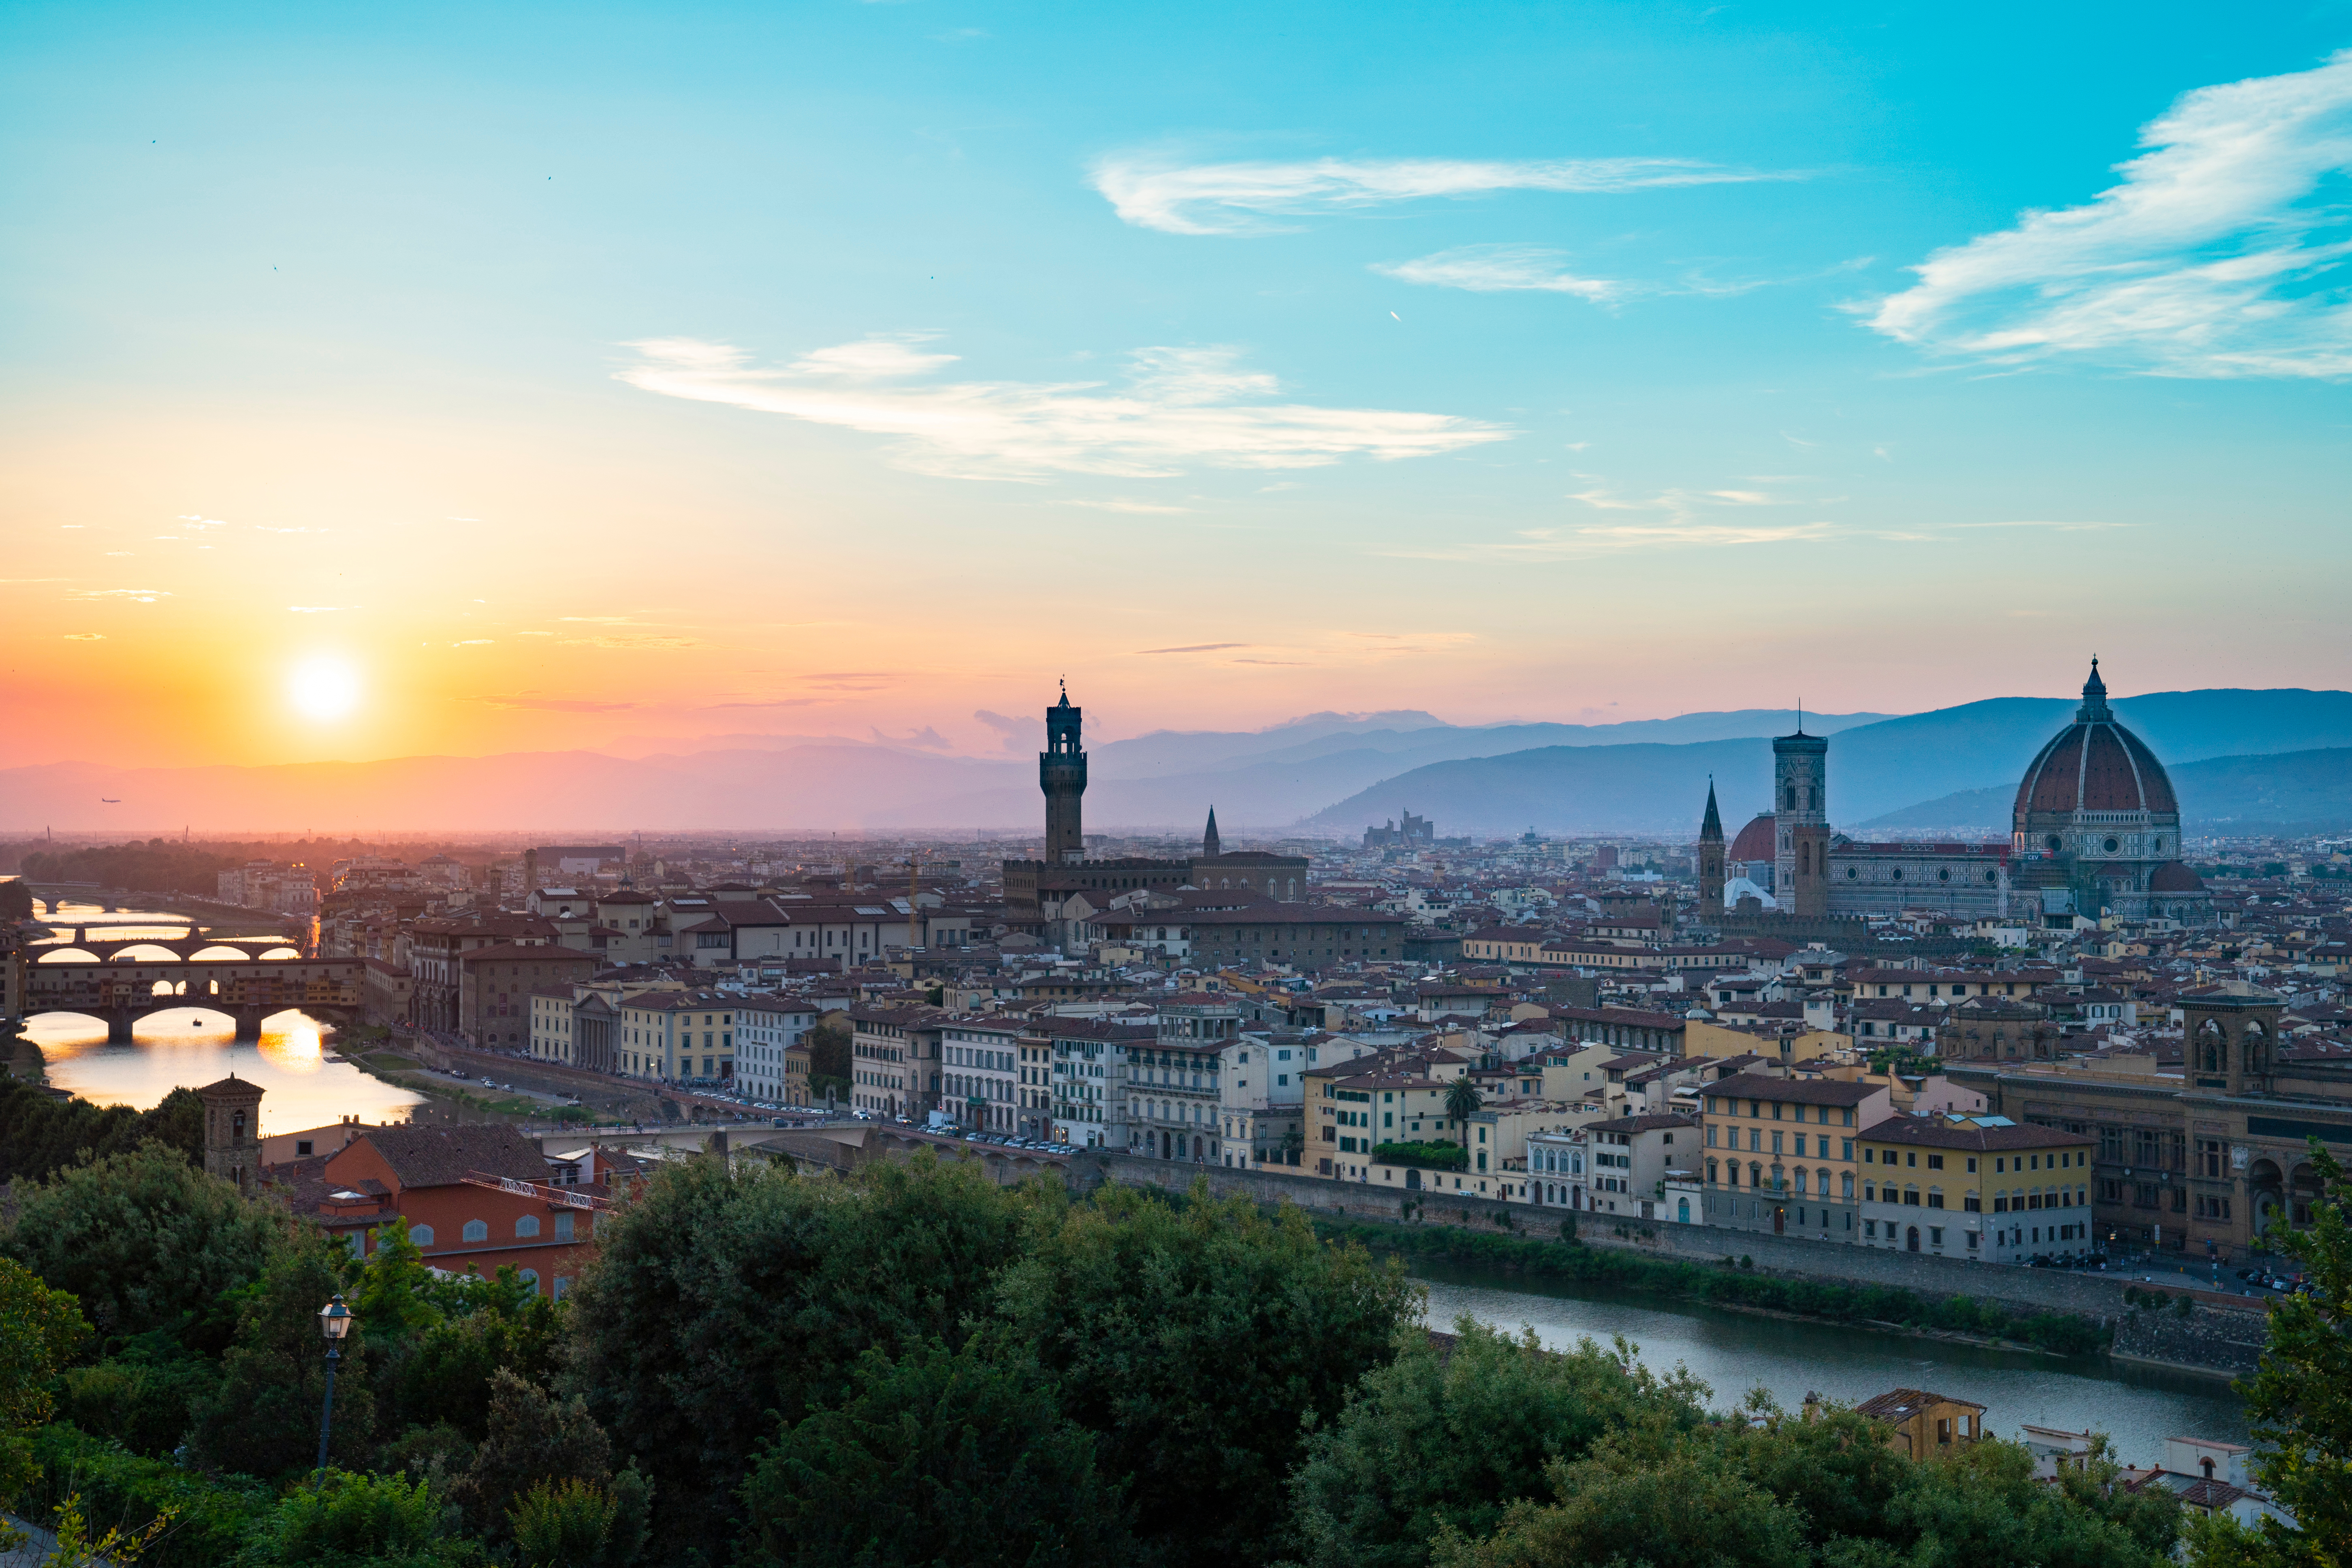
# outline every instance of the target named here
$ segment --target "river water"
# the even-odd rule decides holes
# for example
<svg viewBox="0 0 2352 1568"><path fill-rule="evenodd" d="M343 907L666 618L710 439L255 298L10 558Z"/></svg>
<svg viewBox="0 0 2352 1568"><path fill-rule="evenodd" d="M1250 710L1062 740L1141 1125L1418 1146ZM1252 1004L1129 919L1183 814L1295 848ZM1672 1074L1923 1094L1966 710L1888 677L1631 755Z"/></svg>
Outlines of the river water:
<svg viewBox="0 0 2352 1568"><path fill-rule="evenodd" d="M267 1134L327 1125L352 1114L372 1123L404 1121L424 1097L392 1086L332 1056L331 1026L296 1010L265 1019L260 1042L235 1040L234 1018L221 1012L191 1006L141 1018L129 1045L109 1045L105 1022L80 1014L47 1013L30 1020L23 1032L41 1049L49 1082L95 1102L150 1109L176 1087L196 1088L234 1074L264 1089L259 1127ZM106 913L97 906L63 901L37 918L64 928L80 924L107 938L179 937L187 929L185 919L146 910ZM268 934L278 929L277 918L260 912L247 928L214 922L216 935ZM64 945L62 940L28 948L27 960L37 963L42 946Z"/></svg>
<svg viewBox="0 0 2352 1568"><path fill-rule="evenodd" d="M2245 1442L2246 1422L2242 1403L2222 1380L2124 1368L2095 1357L2063 1359L1920 1339L1879 1331L1787 1321L1588 1287L1537 1282L1425 1264L1414 1271L1428 1290L1427 1321L1447 1329L1462 1315L1512 1332L1531 1326L1546 1346L1566 1348L1587 1335L1605 1344L1619 1332L1637 1345L1642 1362L1662 1373L1680 1363L1712 1388L1712 1405L1727 1409L1759 1384L1792 1411L1810 1391L1851 1405L1899 1387L1919 1389L1983 1404L1987 1433L2014 1438L2021 1425L2106 1432L2125 1462L2148 1466L2160 1460L2164 1438L2182 1435Z"/></svg>

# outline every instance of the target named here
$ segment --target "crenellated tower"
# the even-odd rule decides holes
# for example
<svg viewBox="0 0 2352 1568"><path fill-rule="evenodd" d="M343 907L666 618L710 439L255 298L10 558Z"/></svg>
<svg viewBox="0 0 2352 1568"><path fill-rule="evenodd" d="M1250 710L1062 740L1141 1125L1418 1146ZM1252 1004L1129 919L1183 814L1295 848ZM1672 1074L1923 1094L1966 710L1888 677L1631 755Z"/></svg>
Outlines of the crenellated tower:
<svg viewBox="0 0 2352 1568"><path fill-rule="evenodd" d="M1047 749L1040 754L1040 782L1046 804L1045 861L1050 865L1075 862L1084 858L1081 799L1087 786L1087 756L1081 746L1081 709L1069 703L1065 683L1058 703L1046 710Z"/></svg>

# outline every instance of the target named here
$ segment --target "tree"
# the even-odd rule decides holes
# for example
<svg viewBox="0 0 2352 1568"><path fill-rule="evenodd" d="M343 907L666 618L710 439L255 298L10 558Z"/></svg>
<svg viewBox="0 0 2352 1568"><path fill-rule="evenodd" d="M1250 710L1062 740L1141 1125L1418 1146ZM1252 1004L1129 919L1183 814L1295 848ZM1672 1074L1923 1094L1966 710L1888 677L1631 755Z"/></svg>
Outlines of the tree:
<svg viewBox="0 0 2352 1568"><path fill-rule="evenodd" d="M1310 1568L1418 1568L1428 1561L1429 1542L1444 1527L1474 1539L1491 1533L1513 1501L1549 1495L1544 1471L1552 1461L1576 1459L1641 1410L1664 1411L1681 1426L1699 1424L1705 1389L1680 1372L1664 1380L1642 1367L1622 1340L1612 1351L1585 1339L1572 1352L1545 1352L1531 1333L1517 1340L1463 1318L1448 1351L1409 1331L1396 1361L1366 1375L1337 1418L1313 1428L1292 1481L1294 1547Z"/></svg>
<svg viewBox="0 0 2352 1568"><path fill-rule="evenodd" d="M26 1433L47 1420L53 1407L50 1385L59 1368L90 1331L72 1295L49 1289L21 1265L0 1258L0 1507L11 1502L35 1478L38 1470Z"/></svg>
<svg viewBox="0 0 2352 1568"><path fill-rule="evenodd" d="M1444 1105L1449 1119L1465 1129L1469 1121L1480 1108L1483 1102L1475 1086L1465 1075L1456 1077L1448 1087L1444 1098Z"/></svg>
<svg viewBox="0 0 2352 1568"><path fill-rule="evenodd" d="M271 1479L299 1473L315 1463L325 1380L324 1349L316 1314L345 1284L342 1250L320 1237L281 1247L252 1285L237 1293L238 1314L234 1342L223 1358L220 1383L196 1413L192 1437L195 1455L212 1468ZM332 1415L331 1459L355 1469L374 1447L374 1407L365 1358L345 1352L339 1366Z"/></svg>
<svg viewBox="0 0 2352 1568"><path fill-rule="evenodd" d="M1591 1458L1573 1463L1555 1462L1547 1472L1556 1500L1546 1507L1524 1501L1512 1508L1495 1534L1477 1542L1447 1529L1435 1541L1432 1559L1438 1568L1549 1568L1560 1564L1640 1563L1644 1568L1809 1568L1812 1557L1804 1545L1802 1516L1745 1476L1709 1444L1654 1443L1620 1434L1603 1442Z"/></svg>
<svg viewBox="0 0 2352 1568"><path fill-rule="evenodd" d="M726 1549L726 1513L776 1415L790 1422L841 1396L860 1356L871 1347L889 1354L933 1338L959 1347L991 1302L999 1273L1026 1250L1034 1226L1065 1202L1058 1186L1003 1190L970 1162L923 1155L873 1165L845 1182L801 1180L789 1172L704 1159L666 1168L604 1227L596 1258L572 1292L565 1382L656 1485L657 1527L668 1540L718 1555Z"/></svg>
<svg viewBox="0 0 2352 1568"><path fill-rule="evenodd" d="M845 1018L836 1014L822 1019L804 1037L810 1054L810 1089L812 1095L821 1097L829 1091L845 1097L851 1088L853 1033Z"/></svg>
<svg viewBox="0 0 2352 1568"><path fill-rule="evenodd" d="M2294 1528L2266 1518L2257 1531L2219 1517L2200 1522L2191 1530L2192 1557L2203 1568L2255 1563L2270 1568L2338 1568L2352 1557L2352 1221L2347 1218L2352 1190L2341 1163L2315 1138L2310 1141L2311 1161L2322 1182L2306 1230L2274 1223L2264 1235L2267 1244L2298 1262L2310 1289L2272 1304L2268 1342L2254 1376L2240 1384L2257 1447L2256 1478L2296 1519Z"/></svg>
<svg viewBox="0 0 2352 1568"><path fill-rule="evenodd" d="M452 1495L475 1528L490 1536L501 1533L517 1500L537 1484L574 1480L601 1488L613 1475L611 1443L578 1396L562 1402L502 1367L494 1373L487 1436L475 1452L470 1468L452 1489Z"/></svg>
<svg viewBox="0 0 2352 1568"><path fill-rule="evenodd" d="M1132 1559L1118 1484L1097 1468L1095 1438L1058 1411L1050 1382L1025 1358L994 1362L971 1344L956 1352L936 1342L913 1347L895 1362L877 1351L861 1359L853 1391L837 1409L820 1410L782 1429L741 1490L749 1519L738 1561L751 1568L869 1568L899 1563L981 1568L1108 1568Z"/></svg>
<svg viewBox="0 0 2352 1568"><path fill-rule="evenodd" d="M1396 1263L1377 1263L1360 1247L1320 1244L1295 1208L1271 1219L1244 1199L1213 1201L1198 1181L1181 1210L1136 1189L1105 1188L1090 1205L1071 1208L1004 1277L992 1342L1028 1351L1061 1385L1065 1410L1099 1437L1101 1463L1131 1481L1139 1534L1174 1568L1260 1560L1283 1520L1285 1480L1300 1456L1303 1416L1329 1420L1360 1376L1391 1359L1397 1331L1411 1320L1419 1293Z"/></svg>
<svg viewBox="0 0 2352 1568"><path fill-rule="evenodd" d="M79 1161L123 1153L152 1142L177 1151L184 1162L194 1163L202 1155L202 1103L186 1089L174 1089L155 1107L142 1113L126 1106L100 1107L78 1097L60 1100L38 1087L0 1070L0 1183L43 1180Z"/></svg>
<svg viewBox="0 0 2352 1568"><path fill-rule="evenodd" d="M152 1144L62 1170L40 1185L17 1184L16 1218L0 1237L0 1251L79 1298L100 1334L116 1342L160 1329L170 1329L189 1347L215 1354L226 1347L236 1327L239 1289L251 1283L270 1259L292 1245L299 1229L282 1207L248 1202L232 1186L196 1169L170 1149Z"/></svg>
<svg viewBox="0 0 2352 1568"><path fill-rule="evenodd" d="M605 1489L574 1479L559 1482L539 1481L520 1498L508 1515L508 1523L525 1568L575 1568L598 1562L604 1552L617 1512L614 1498Z"/></svg>
<svg viewBox="0 0 2352 1568"><path fill-rule="evenodd" d="M436 1568L480 1559L469 1543L447 1537L443 1507L422 1481L331 1471L323 1488L299 1487L289 1491L270 1514L257 1538L239 1558L239 1568Z"/></svg>

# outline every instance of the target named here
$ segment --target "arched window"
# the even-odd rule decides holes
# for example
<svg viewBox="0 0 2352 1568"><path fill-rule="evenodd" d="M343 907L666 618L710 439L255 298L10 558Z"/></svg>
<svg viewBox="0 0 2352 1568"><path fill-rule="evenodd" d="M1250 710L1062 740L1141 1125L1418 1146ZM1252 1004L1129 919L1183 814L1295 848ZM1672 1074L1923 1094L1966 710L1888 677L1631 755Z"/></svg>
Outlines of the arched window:
<svg viewBox="0 0 2352 1568"><path fill-rule="evenodd" d="M436 1237L434 1228L428 1225L411 1225L408 1233L410 1240L420 1248L429 1247L435 1245Z"/></svg>
<svg viewBox="0 0 2352 1568"><path fill-rule="evenodd" d="M475 1218L465 1223L461 1231L462 1240L467 1243L477 1243L488 1241L488 1228L486 1222Z"/></svg>
<svg viewBox="0 0 2352 1568"><path fill-rule="evenodd" d="M519 1279L530 1294L535 1297L538 1293L538 1277L535 1270L526 1268L520 1271Z"/></svg>
<svg viewBox="0 0 2352 1568"><path fill-rule="evenodd" d="M1716 1161L1708 1160L1706 1170L1706 1179L1709 1184L1717 1184L1719 1180L1718 1172L1718 1166Z"/></svg>
<svg viewBox="0 0 2352 1568"><path fill-rule="evenodd" d="M1806 1195L1809 1190L1809 1174L1805 1168L1798 1167L1794 1173L1794 1192L1799 1195Z"/></svg>
<svg viewBox="0 0 2352 1568"><path fill-rule="evenodd" d="M515 1226L515 1234L518 1238L538 1237L541 1224L536 1215L525 1215L517 1219Z"/></svg>

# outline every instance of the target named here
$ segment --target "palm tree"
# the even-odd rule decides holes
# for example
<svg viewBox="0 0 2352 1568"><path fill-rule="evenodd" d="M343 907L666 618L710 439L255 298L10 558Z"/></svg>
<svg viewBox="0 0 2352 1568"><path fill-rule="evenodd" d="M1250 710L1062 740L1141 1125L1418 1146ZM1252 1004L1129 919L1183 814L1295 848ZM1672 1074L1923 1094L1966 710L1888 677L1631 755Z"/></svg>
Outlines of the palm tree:
<svg viewBox="0 0 2352 1568"><path fill-rule="evenodd" d="M1446 1091L1444 1105L1449 1118L1465 1131L1464 1142L1466 1145L1466 1122L1481 1106L1482 1100L1477 1089L1465 1076L1455 1078Z"/></svg>

